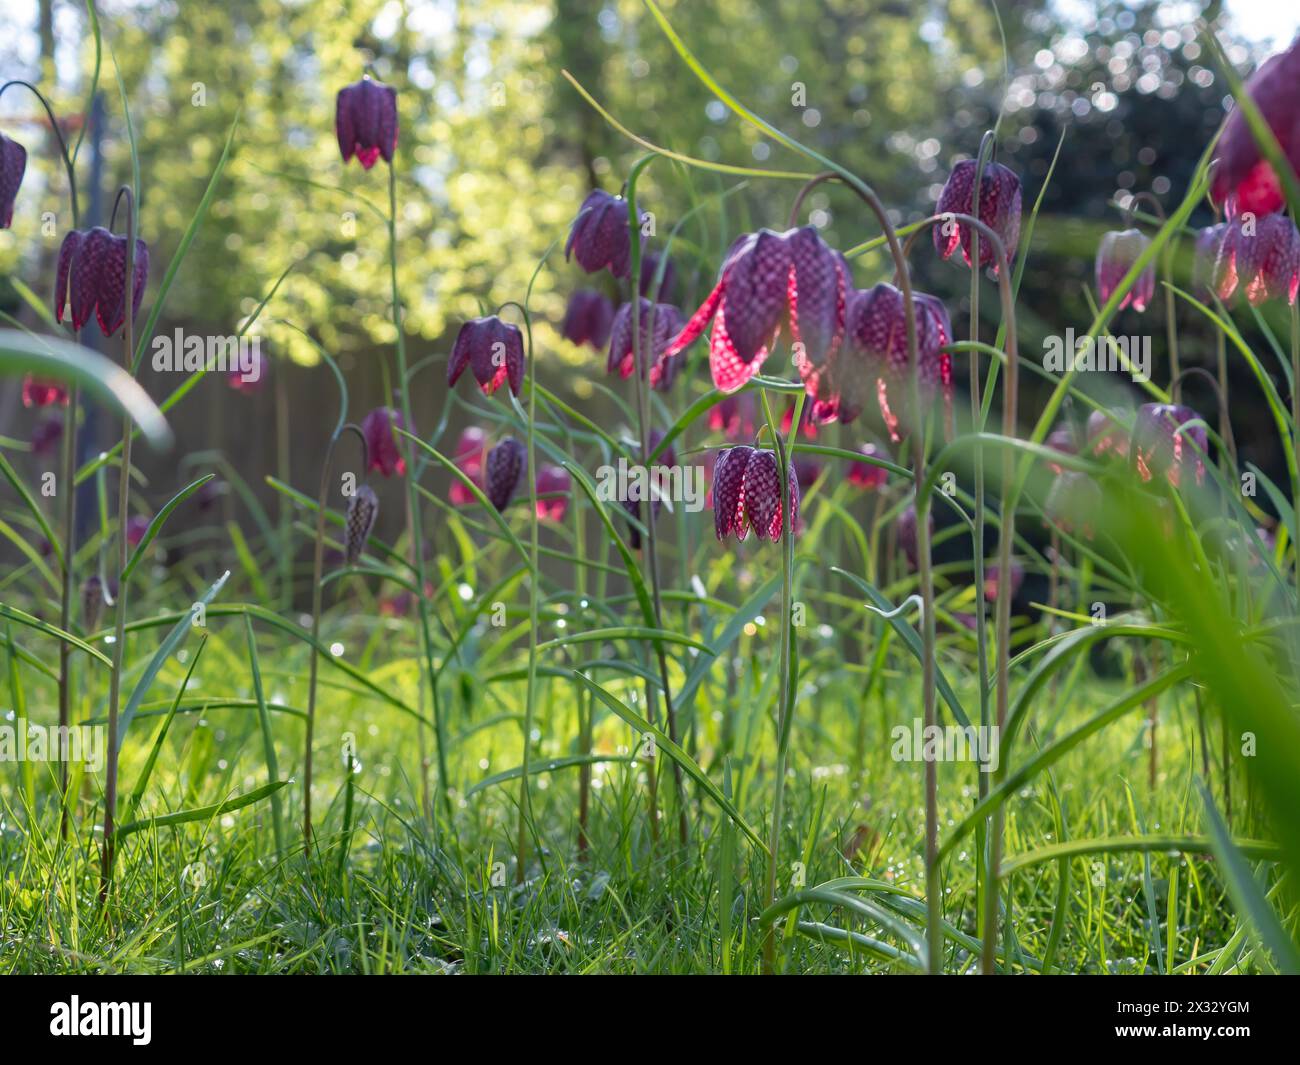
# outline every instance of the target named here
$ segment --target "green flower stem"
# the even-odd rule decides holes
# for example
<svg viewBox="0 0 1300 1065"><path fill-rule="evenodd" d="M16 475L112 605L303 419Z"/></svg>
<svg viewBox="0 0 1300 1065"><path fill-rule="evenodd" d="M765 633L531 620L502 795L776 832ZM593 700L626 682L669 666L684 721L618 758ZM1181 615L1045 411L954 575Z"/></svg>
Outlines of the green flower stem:
<svg viewBox="0 0 1300 1065"><path fill-rule="evenodd" d="M438 788L449 826L453 815L449 792L450 780L447 767L445 734L436 675L428 606L424 593L426 584L423 551L423 529L416 484L416 453L413 441L408 440L406 446L406 466L407 523L411 542L411 558L419 591L415 600L421 623L421 642L431 694L439 777ZM397 274L397 240L396 231L397 209L395 166L389 165L389 210L387 219L391 292L391 312L396 334L395 345L398 368L399 394L403 417L408 431L414 432L401 302ZM426 769L421 765L421 778L426 778Z"/></svg>

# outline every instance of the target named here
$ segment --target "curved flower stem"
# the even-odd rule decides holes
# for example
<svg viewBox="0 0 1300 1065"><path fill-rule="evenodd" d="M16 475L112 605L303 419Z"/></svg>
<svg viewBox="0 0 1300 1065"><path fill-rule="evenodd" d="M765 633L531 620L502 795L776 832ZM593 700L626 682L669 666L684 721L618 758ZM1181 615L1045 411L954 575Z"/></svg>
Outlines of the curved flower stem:
<svg viewBox="0 0 1300 1065"><path fill-rule="evenodd" d="M984 594L986 521L985 504L985 471L983 448L976 448L972 457L974 508L973 559L980 722L986 736L990 722L987 608ZM980 288L980 271L981 253L979 228L974 227L971 236L971 255L969 307L969 341L979 344ZM979 351L972 348L968 367L972 431L983 432L983 424ZM992 160L995 148L995 133L990 130L983 135L976 158L976 171L970 216L979 217L979 201L986 164ZM983 864L977 862L977 905L990 885ZM978 826L977 853L984 856L988 821ZM977 773L978 796L981 800L988 794L988 773ZM976 920L982 929L984 909L981 905ZM999 570L1004 583L1006 570Z"/></svg>
<svg viewBox="0 0 1300 1065"><path fill-rule="evenodd" d="M1006 380L1003 404L1003 437L1013 438L1016 434L1019 380L1019 359L1014 297L1011 286L1008 254L1004 244L996 232L975 217L958 213L930 216L919 227L952 221L970 226L989 240L995 254L1006 345ZM998 877L1003 817L1001 808L994 813L988 848L988 882L984 897L984 914L982 948L982 968L985 973L995 972L998 910ZM996 672L996 725L1000 731L1005 723L1009 699L1010 595L999 592L995 606ZM998 550L999 573L1010 574L1010 555L1015 535L1015 505L1017 487L1013 479L1014 457L1008 448L1003 455L1001 515ZM918 551L920 543L919 535L926 530L925 512L922 508L922 499L928 507L928 491L921 491L923 478L918 472ZM982 588L977 588L977 599L982 595ZM932 628L933 620L927 619L928 627Z"/></svg>
<svg viewBox="0 0 1300 1065"><path fill-rule="evenodd" d="M62 533L63 563L61 571L60 626L64 632L71 632L73 591L76 581L74 561L76 444L79 389L75 383L70 383L62 444L59 488L64 494ZM34 85L24 80L12 80L0 86L0 98L11 86L20 86L30 91L38 100L46 112L63 161L67 179L73 230L79 229L80 221L74 164L52 105ZM58 711L60 728L65 730L69 723L71 692L71 645L61 640L59 647ZM60 760L59 790L61 803L60 832L62 838L66 838L68 825L68 806L66 796L68 781L68 765L66 760ZM80 343L80 330L75 339Z"/></svg>
<svg viewBox="0 0 1300 1065"><path fill-rule="evenodd" d="M408 440L406 446L407 527L411 543L411 558L419 593L414 597L421 624L420 637L427 675L421 682L421 690L426 679L430 686L439 777L438 788L449 827L453 815L449 792L450 781L446 762L446 746L429 619L429 608L424 592L426 584L423 550L423 527L416 483L416 453L414 441ZM398 285L396 220L397 210L395 167L389 163L389 211L387 221L389 240L389 260L391 291L391 312L394 325L400 404L408 432L415 432L410 395L410 377L408 373L401 302ZM427 780L427 768L421 765L421 780Z"/></svg>
<svg viewBox="0 0 1300 1065"><path fill-rule="evenodd" d="M627 194L631 248L631 275L629 279L629 296L632 319L633 363L642 464L648 464L651 451L649 439L650 429L649 362L654 352L642 352L644 338L640 317L640 291L642 256L640 221L636 195L637 182L642 172L657 156L653 152L638 160L629 172ZM646 551L647 567L650 572L653 607L656 627L662 629L662 597L659 578L655 513L655 500L648 498L645 502ZM673 705L666 653L661 641L656 640L655 645L662 687L668 735L673 744L678 744L676 712ZM678 815L678 833L681 846L686 847L688 832L685 795L680 764L674 760L672 766L674 785L674 802ZM647 721L656 722L653 690L647 685ZM656 769L652 766L649 773L652 783L652 833L657 835L657 812L654 808L653 782ZM645 331L653 336L654 302L651 300L651 317Z"/></svg>
<svg viewBox="0 0 1300 1065"><path fill-rule="evenodd" d="M782 564L782 614L780 630L779 679L777 730L777 747L772 814L769 835L766 902L769 906L776 901L777 858L784 813L784 788L794 705L794 693L792 673L793 553L794 531L789 474L789 443L782 437L771 409L766 389L760 389L760 399L775 449L780 480L782 525L781 536ZM763 971L768 974L775 973L776 926L774 922L768 924L763 943ZM801 393L796 400L790 432L792 440L798 431L804 398Z"/></svg>
<svg viewBox="0 0 1300 1065"><path fill-rule="evenodd" d="M126 568L128 561L127 529L130 491L130 474L133 425L129 415L124 413L117 516L118 587L115 605L114 636L109 698L106 781L105 785L100 900L106 903L110 888L115 848L114 827L118 780L119 712L124 654L127 596ZM121 186L112 212L115 218L118 205L124 203L127 216L127 239L124 286L123 363L129 373L134 351L134 263L137 226L134 191L130 186ZM65 554L71 555L71 544L65 544Z"/></svg>

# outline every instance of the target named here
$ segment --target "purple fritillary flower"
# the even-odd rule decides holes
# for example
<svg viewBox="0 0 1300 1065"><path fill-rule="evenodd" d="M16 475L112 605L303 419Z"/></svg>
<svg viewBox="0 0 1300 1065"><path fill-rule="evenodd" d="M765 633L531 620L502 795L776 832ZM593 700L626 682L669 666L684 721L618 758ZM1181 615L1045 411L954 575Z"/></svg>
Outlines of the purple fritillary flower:
<svg viewBox="0 0 1300 1065"><path fill-rule="evenodd" d="M471 370L484 395L491 395L506 381L515 397L520 395L523 381L525 362L523 338L519 328L494 315L470 320L463 324L456 338L448 365L448 385L453 386L468 366Z"/></svg>
<svg viewBox="0 0 1300 1065"><path fill-rule="evenodd" d="M150 525L150 519L142 515L134 515L128 519L126 527L126 538L129 545L134 548L141 542Z"/></svg>
<svg viewBox="0 0 1300 1065"><path fill-rule="evenodd" d="M660 252L646 252L642 258L640 293L643 297L648 295L660 262L664 257ZM672 258L668 257L664 267L664 273L655 302L671 302L671 294L675 287L676 271Z"/></svg>
<svg viewBox="0 0 1300 1065"><path fill-rule="evenodd" d="M1127 456L1129 449L1129 431L1109 412L1102 410L1094 410L1089 416L1086 427L1087 448L1094 455L1100 457L1106 456L1121 457Z"/></svg>
<svg viewBox="0 0 1300 1065"><path fill-rule="evenodd" d="M1219 223L1199 229L1194 245L1193 274L1192 290L1199 300L1207 300L1218 291L1223 279L1220 275L1220 258L1221 250L1229 229L1229 223Z"/></svg>
<svg viewBox="0 0 1300 1065"><path fill-rule="evenodd" d="M707 418L707 424L710 430L721 433L735 443L753 437L755 429L756 406L753 394L749 392L728 395L710 409Z"/></svg>
<svg viewBox="0 0 1300 1065"><path fill-rule="evenodd" d="M95 227L84 231L71 230L62 242L57 263L55 302L56 321L61 322L66 309L70 306L73 329L80 330L94 316L105 337L112 336L125 322L127 237L114 235L107 228ZM137 237L133 265L132 296L132 319L136 320L148 277L149 257L146 243Z"/></svg>
<svg viewBox="0 0 1300 1065"><path fill-rule="evenodd" d="M1208 450L1208 437L1204 425L1193 426L1183 433L1178 430L1187 422L1201 419L1195 410L1182 405L1149 403L1137 409L1132 443L1133 457L1139 475L1145 482L1162 473L1175 488L1181 483L1184 469L1191 468L1198 484L1204 481L1204 456Z"/></svg>
<svg viewBox="0 0 1300 1065"><path fill-rule="evenodd" d="M917 515L914 502L901 512L896 523L897 540L912 570L916 570L918 566L919 554ZM930 536L933 537L934 527L933 509L927 511L927 528Z"/></svg>
<svg viewBox="0 0 1300 1065"><path fill-rule="evenodd" d="M349 500L346 513L345 528L345 558L349 565L355 564L361 556L375 524L379 507L378 497L369 485L361 484Z"/></svg>
<svg viewBox="0 0 1300 1065"><path fill-rule="evenodd" d="M457 444L453 459L457 467L481 490L483 486L483 472L487 449L487 434L482 428L471 426L463 430ZM453 505L461 506L475 503L475 497L459 479L453 478L450 489L450 499Z"/></svg>
<svg viewBox="0 0 1300 1065"><path fill-rule="evenodd" d="M567 509L571 487L571 479L569 473L562 467L554 465L543 465L538 472L536 481L537 501L537 514L540 519L559 522L563 520Z"/></svg>
<svg viewBox="0 0 1300 1065"><path fill-rule="evenodd" d="M61 415L51 415L40 420L33 429L30 442L32 454L38 456L47 456L54 453L63 434L63 419Z"/></svg>
<svg viewBox="0 0 1300 1065"><path fill-rule="evenodd" d="M0 229L7 229L11 225L16 200L25 171L27 156L26 149L19 143L0 133Z"/></svg>
<svg viewBox="0 0 1300 1065"><path fill-rule="evenodd" d="M580 267L587 273L594 273L606 267L615 278L626 279L630 273L631 240L629 226L628 203L622 198L597 189L588 194L572 224L565 248L566 261L572 257L576 258Z"/></svg>
<svg viewBox="0 0 1300 1065"><path fill-rule="evenodd" d="M998 597L1001 585L1001 579L1000 568L996 563L985 568L984 595L986 601L995 602ZM1019 591L1025 576L1023 565L1012 558L1010 565L1010 578L1009 583L1010 593L1013 599Z"/></svg>
<svg viewBox="0 0 1300 1065"><path fill-rule="evenodd" d="M341 89L336 101L336 134L344 163L349 162L354 155L365 170L371 169L380 156L391 165L398 137L398 119L395 89L366 76L360 80Z"/></svg>
<svg viewBox="0 0 1300 1065"><path fill-rule="evenodd" d="M1064 455L1073 456L1078 455L1078 443L1074 429L1069 423L1065 423L1052 431L1044 442L1045 447ZM1063 467L1056 462L1049 462L1048 464L1053 473L1059 475L1063 472Z"/></svg>
<svg viewBox="0 0 1300 1065"><path fill-rule="evenodd" d="M588 344L597 349L603 348L608 342L615 313L614 304L602 293L591 290L577 290L570 296L560 331L565 338L576 345Z"/></svg>
<svg viewBox="0 0 1300 1065"><path fill-rule="evenodd" d="M527 463L526 447L512 437L507 437L490 450L487 456L485 466L485 494L494 507L500 512L508 506L514 495Z"/></svg>
<svg viewBox="0 0 1300 1065"><path fill-rule="evenodd" d="M406 464L394 430L407 428L402 414L393 408L379 407L367 414L361 425L362 432L366 440L368 456L367 471L377 471L385 477L405 476Z"/></svg>
<svg viewBox="0 0 1300 1065"><path fill-rule="evenodd" d="M882 467L866 462L856 461L851 463L848 475L848 482L864 490L873 491L882 488L887 481L888 471ZM886 454L874 444L869 443L859 446L858 451L869 458L887 458Z"/></svg>
<svg viewBox="0 0 1300 1065"><path fill-rule="evenodd" d="M955 165L940 194L935 213L973 215L995 232L1004 244L1008 260L1013 262L1017 250L1021 220L1021 184L1015 173L1003 165L990 161L986 162L980 184L979 213L972 212L977 164L975 160L965 160ZM971 265L972 226L954 220L935 225L932 230L934 245L942 259L948 260L960 245L965 263ZM980 242L980 267L997 268L996 256L990 240L983 238Z"/></svg>
<svg viewBox="0 0 1300 1065"><path fill-rule="evenodd" d="M1068 534L1081 533L1085 539L1092 540L1095 530L1094 522L1102 506L1101 489L1089 475L1081 471L1065 470L1054 482L1044 503L1044 516Z"/></svg>
<svg viewBox="0 0 1300 1065"><path fill-rule="evenodd" d="M1239 286L1243 290L1249 303L1254 306L1270 299L1281 298L1294 305L1300 284L1300 232L1292 220L1281 214L1270 214L1257 219L1239 218L1228 224L1219 248L1215 270L1216 290L1221 299L1228 299Z"/></svg>
<svg viewBox="0 0 1300 1065"><path fill-rule="evenodd" d="M680 331L682 320L681 313L677 308L667 304L653 304L643 297L639 300L640 352L642 360L650 363L649 379L652 387L660 391L668 390L679 369L679 357L663 358L668 342ZM606 372L615 373L626 379L632 375L634 358L632 307L630 302L622 305L615 315L610 335Z"/></svg>
<svg viewBox="0 0 1300 1065"><path fill-rule="evenodd" d="M23 406L29 408L42 408L55 405L66 406L69 401L69 389L65 382L40 378L28 373L23 380L21 394Z"/></svg>
<svg viewBox="0 0 1300 1065"><path fill-rule="evenodd" d="M730 533L743 542L752 527L760 539L765 537L774 543L780 540L785 529L797 530L799 522L799 486L797 473L792 463L787 468L791 508L789 523L783 521L780 474L775 453L743 445L720 451L714 467L713 500L716 537L722 542Z"/></svg>
<svg viewBox="0 0 1300 1065"><path fill-rule="evenodd" d="M1100 302L1105 303L1115 291L1129 270L1150 244L1150 240L1135 227L1120 231L1110 231L1103 235L1098 247L1095 264L1095 274ZM1121 310L1131 305L1138 312L1144 311L1154 295L1155 283L1155 267L1152 261L1139 275L1135 283L1123 296L1117 309Z"/></svg>

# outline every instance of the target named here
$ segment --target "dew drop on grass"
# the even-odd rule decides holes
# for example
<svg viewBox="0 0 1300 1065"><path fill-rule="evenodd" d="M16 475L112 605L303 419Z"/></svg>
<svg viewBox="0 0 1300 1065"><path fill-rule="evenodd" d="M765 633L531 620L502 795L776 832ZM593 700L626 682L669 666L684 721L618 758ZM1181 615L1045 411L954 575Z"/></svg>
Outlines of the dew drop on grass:
<svg viewBox="0 0 1300 1065"><path fill-rule="evenodd" d="M331 644L329 649L332 656L337 657L341 657L344 653L345 648L343 644L339 642L335 642Z"/></svg>

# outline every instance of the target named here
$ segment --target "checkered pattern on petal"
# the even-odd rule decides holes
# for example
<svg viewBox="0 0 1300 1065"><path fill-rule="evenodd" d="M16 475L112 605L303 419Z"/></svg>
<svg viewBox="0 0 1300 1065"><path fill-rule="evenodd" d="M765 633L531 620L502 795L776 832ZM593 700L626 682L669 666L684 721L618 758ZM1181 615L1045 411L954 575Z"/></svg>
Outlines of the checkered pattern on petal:
<svg viewBox="0 0 1300 1065"><path fill-rule="evenodd" d="M25 171L27 156L25 148L19 143L0 134L0 229L10 228L16 199Z"/></svg>
<svg viewBox="0 0 1300 1065"><path fill-rule="evenodd" d="M377 496L369 485L360 485L349 501L346 516L345 552L348 563L353 565L360 557L377 518L378 506Z"/></svg>
<svg viewBox="0 0 1300 1065"><path fill-rule="evenodd" d="M523 473L527 460L527 454L524 445L512 437L506 437L488 453L485 465L485 495L498 511L503 511L512 499Z"/></svg>
<svg viewBox="0 0 1300 1065"><path fill-rule="evenodd" d="M775 541L779 539L781 528L781 500L780 475L774 452L767 450L755 450L746 467L744 479L744 501L746 515L758 535Z"/></svg>
<svg viewBox="0 0 1300 1065"><path fill-rule="evenodd" d="M1150 244L1149 239L1136 228L1120 231L1112 231L1105 234L1099 244L1095 264L1095 274L1099 297L1103 303L1111 297L1127 273ZM1154 295L1155 269L1153 262L1145 268L1122 298L1118 309L1123 309L1131 305L1136 311L1143 312Z"/></svg>
<svg viewBox="0 0 1300 1065"><path fill-rule="evenodd" d="M1018 244L1021 219L1022 197L1020 182L1014 172L995 162L986 162L980 186L978 212L973 212L975 175L977 167L976 160L965 160L955 165L940 195L936 209L938 214L960 214L973 215L995 232L1003 243L1009 261L1014 259ZM960 244L965 262L970 266L972 233L970 225L953 221L938 224L932 230L935 247L943 259L948 259ZM997 268L996 254L989 240L980 241L980 266Z"/></svg>
<svg viewBox="0 0 1300 1065"><path fill-rule="evenodd" d="M750 363L765 354L785 315L789 296L789 277L792 263L790 247L784 236L762 229L748 250L736 255L727 269L724 280L726 293L719 313L736 356L742 363Z"/></svg>
<svg viewBox="0 0 1300 1065"><path fill-rule="evenodd" d="M100 298L101 282L111 255L113 236L105 227L93 227L85 236L71 266L70 296L73 328L80 329L93 316Z"/></svg>
<svg viewBox="0 0 1300 1065"><path fill-rule="evenodd" d="M720 451L715 465L712 491L715 522L715 533L719 541L724 540L728 534L734 532L738 539L743 540L747 534L745 484L747 467L756 451L751 447L744 445Z"/></svg>
<svg viewBox="0 0 1300 1065"><path fill-rule="evenodd" d="M814 368L822 366L838 344L843 333L846 280L838 257L823 241L813 225L797 229L788 239L792 266L789 277L787 294L792 336L802 349L801 353Z"/></svg>
<svg viewBox="0 0 1300 1065"><path fill-rule="evenodd" d="M85 238L85 232L71 229L66 235L61 245L57 263L55 302L56 321L62 322L64 314L68 312L69 290L69 280L74 260Z"/></svg>

